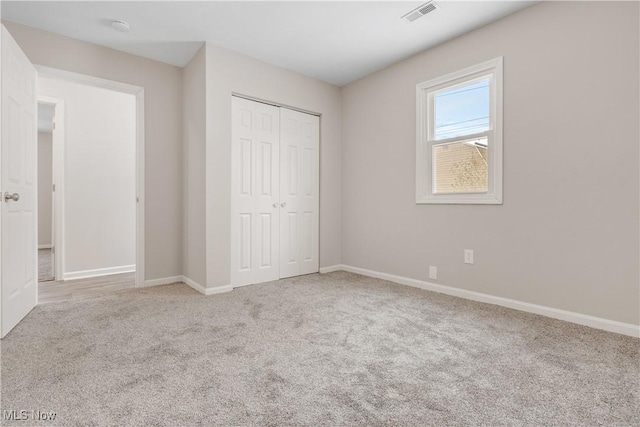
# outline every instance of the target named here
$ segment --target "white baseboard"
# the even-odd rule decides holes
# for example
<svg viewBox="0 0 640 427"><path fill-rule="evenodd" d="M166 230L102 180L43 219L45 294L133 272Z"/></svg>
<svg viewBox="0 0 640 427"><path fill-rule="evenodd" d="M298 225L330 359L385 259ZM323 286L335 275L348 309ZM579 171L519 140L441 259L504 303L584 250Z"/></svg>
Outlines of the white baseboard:
<svg viewBox="0 0 640 427"><path fill-rule="evenodd" d="M225 286L216 287L212 288L207 288L206 291L205 295L210 296L208 295L212 295L224 293L232 291L234 289L233 286L229 285L225 285Z"/></svg>
<svg viewBox="0 0 640 427"><path fill-rule="evenodd" d="M195 290L199 292L204 295L206 295L206 288L193 280L185 276L182 276L182 282L186 284Z"/></svg>
<svg viewBox="0 0 640 427"><path fill-rule="evenodd" d="M326 273L341 270L389 281L400 284L471 300L497 305L578 324L634 337L640 337L640 326L596 317L515 300L433 283L409 278L341 264L322 268L319 272Z"/></svg>
<svg viewBox="0 0 640 427"><path fill-rule="evenodd" d="M53 248L53 245L51 244L45 244L43 245L38 245L38 249L49 249Z"/></svg>
<svg viewBox="0 0 640 427"><path fill-rule="evenodd" d="M325 267L320 267L318 272L322 274L329 273L336 271L345 270L345 266L341 265L335 265L331 266Z"/></svg>
<svg viewBox="0 0 640 427"><path fill-rule="evenodd" d="M127 265L125 266L121 266L104 268L89 270L70 272L65 272L63 276L63 280L68 280L86 278L103 276L108 275L135 272L137 266L133 265Z"/></svg>
<svg viewBox="0 0 640 427"><path fill-rule="evenodd" d="M228 292L233 290L233 287L229 285L225 286L218 287L212 288L206 288L200 284L189 278L183 275L182 280L183 282L197 291L207 296L222 293Z"/></svg>
<svg viewBox="0 0 640 427"><path fill-rule="evenodd" d="M144 283L141 287L146 287L157 286L176 283L184 283L200 293L207 296L232 291L233 287L229 285L220 287L210 288L206 288L200 284L189 278L185 276L180 275L178 276L173 276L162 278L147 280Z"/></svg>
<svg viewBox="0 0 640 427"><path fill-rule="evenodd" d="M147 280L145 280L143 284L138 287L147 287L163 285L176 283L181 282L182 282L183 277L179 275L180 276L173 276L162 278Z"/></svg>

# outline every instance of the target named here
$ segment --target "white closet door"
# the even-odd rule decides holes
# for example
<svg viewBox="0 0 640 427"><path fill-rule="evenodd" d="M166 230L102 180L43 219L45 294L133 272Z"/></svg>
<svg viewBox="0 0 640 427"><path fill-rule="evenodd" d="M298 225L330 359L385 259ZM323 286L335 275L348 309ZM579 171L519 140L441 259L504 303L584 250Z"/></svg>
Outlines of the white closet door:
<svg viewBox="0 0 640 427"><path fill-rule="evenodd" d="M281 138L280 142L280 278L318 272L319 268L319 123L319 117L280 107Z"/></svg>
<svg viewBox="0 0 640 427"><path fill-rule="evenodd" d="M279 252L279 221L278 214L279 192L279 109L273 106L233 97L232 160L231 276L232 286L238 286L274 280L279 278L278 256Z"/></svg>

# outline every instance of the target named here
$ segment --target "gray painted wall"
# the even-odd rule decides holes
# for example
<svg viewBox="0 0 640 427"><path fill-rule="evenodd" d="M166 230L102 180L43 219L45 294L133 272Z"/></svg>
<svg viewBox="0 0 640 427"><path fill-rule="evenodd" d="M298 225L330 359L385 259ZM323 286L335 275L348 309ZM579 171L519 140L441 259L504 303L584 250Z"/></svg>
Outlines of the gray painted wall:
<svg viewBox="0 0 640 427"><path fill-rule="evenodd" d="M373 74L343 88L343 232L342 259L344 264L427 281L429 264L438 267L439 278L436 283L639 325L639 113L639 3L575 2L544 2ZM415 84L499 56L504 56L504 205L415 205ZM475 265L463 264L463 249L475 249Z"/></svg>
<svg viewBox="0 0 640 427"><path fill-rule="evenodd" d="M206 203L205 185L206 117L206 50L204 45L183 69L183 109L184 135L183 158L184 184L183 245L183 275L203 286L206 284L206 262L205 207Z"/></svg>

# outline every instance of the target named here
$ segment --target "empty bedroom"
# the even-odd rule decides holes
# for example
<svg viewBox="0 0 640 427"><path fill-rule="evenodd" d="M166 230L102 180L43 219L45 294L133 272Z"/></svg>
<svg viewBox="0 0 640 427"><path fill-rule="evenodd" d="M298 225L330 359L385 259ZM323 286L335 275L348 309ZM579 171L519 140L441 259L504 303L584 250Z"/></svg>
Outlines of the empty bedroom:
<svg viewBox="0 0 640 427"><path fill-rule="evenodd" d="M119 426L405 425L426 426L640 426L640 1L5 1L0 5L0 425Z"/></svg>

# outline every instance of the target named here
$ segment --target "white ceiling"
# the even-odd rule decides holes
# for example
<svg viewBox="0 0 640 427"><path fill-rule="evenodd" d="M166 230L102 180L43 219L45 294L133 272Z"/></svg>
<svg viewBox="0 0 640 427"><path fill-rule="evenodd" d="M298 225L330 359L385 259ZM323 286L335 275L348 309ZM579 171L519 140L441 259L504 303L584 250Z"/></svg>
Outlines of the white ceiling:
<svg viewBox="0 0 640 427"><path fill-rule="evenodd" d="M403 15L426 1L380 1L271 2L267 1L205 2L177 1L92 1L60 2L2 1L2 18L8 20L175 65L184 66L205 41L293 71L341 86L421 51L496 20L531 5L535 1L438 1L440 8L412 23L399 19ZM110 27L111 20L126 20L132 28L128 33L120 33Z"/></svg>
<svg viewBox="0 0 640 427"><path fill-rule="evenodd" d="M38 105L38 123L38 132L50 133L52 132L54 113L55 108L53 105L40 103Z"/></svg>

